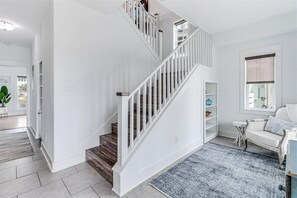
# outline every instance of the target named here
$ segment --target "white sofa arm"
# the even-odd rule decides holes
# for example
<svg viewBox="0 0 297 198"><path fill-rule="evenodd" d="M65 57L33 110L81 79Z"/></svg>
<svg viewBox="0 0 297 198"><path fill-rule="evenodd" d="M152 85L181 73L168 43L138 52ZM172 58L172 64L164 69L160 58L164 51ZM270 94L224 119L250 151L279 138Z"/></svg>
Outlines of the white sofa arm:
<svg viewBox="0 0 297 198"><path fill-rule="evenodd" d="M267 122L267 119L254 119L252 120L247 120L247 127L246 131L263 131Z"/></svg>
<svg viewBox="0 0 297 198"><path fill-rule="evenodd" d="M280 146L283 153L286 154L287 152L287 147L289 140L293 140L291 139L295 140L293 139L297 140L297 128L293 128L285 130L284 129L284 134L279 146Z"/></svg>

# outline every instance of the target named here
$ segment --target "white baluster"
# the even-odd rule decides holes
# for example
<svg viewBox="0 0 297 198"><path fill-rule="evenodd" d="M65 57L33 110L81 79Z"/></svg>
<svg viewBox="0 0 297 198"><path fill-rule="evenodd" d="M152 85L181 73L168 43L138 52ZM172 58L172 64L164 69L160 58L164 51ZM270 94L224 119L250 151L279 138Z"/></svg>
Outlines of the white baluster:
<svg viewBox="0 0 297 198"><path fill-rule="evenodd" d="M170 71L171 73L170 68L170 62L168 61L166 62L167 72L167 88L166 86L167 91L168 101L170 98Z"/></svg>
<svg viewBox="0 0 297 198"><path fill-rule="evenodd" d="M162 57L162 50L163 46L162 48L163 40L163 31L161 30L159 30L159 50L158 48L159 52L159 56L162 60L163 55Z"/></svg>
<svg viewBox="0 0 297 198"><path fill-rule="evenodd" d="M181 74L182 76L181 70L182 72L181 67L181 51L179 47L178 54L178 69L179 73L178 71L179 79L180 84L179 82L180 85L182 83Z"/></svg>
<svg viewBox="0 0 297 198"><path fill-rule="evenodd" d="M143 131L147 130L146 129L146 123L147 117L146 119L147 113L147 101L146 103L147 95L147 86L145 82L143 89L143 104L142 102L143 106Z"/></svg>
<svg viewBox="0 0 297 198"><path fill-rule="evenodd" d="M173 58L172 57L169 59L171 67L170 70L171 68L171 77L170 75L171 81L171 94L174 94L174 71Z"/></svg>
<svg viewBox="0 0 297 198"><path fill-rule="evenodd" d="M199 33L197 32L195 36L196 40L195 44L196 46L196 64L200 63L199 62Z"/></svg>
<svg viewBox="0 0 297 198"><path fill-rule="evenodd" d="M166 104L166 66L165 68L166 64L164 64L163 67L163 101L164 107Z"/></svg>
<svg viewBox="0 0 297 198"><path fill-rule="evenodd" d="M149 118L149 123L151 123L152 119L152 81L150 77L149 82L149 87L148 85L149 89L148 106L148 112L149 110L148 114Z"/></svg>
<svg viewBox="0 0 297 198"><path fill-rule="evenodd" d="M178 87L178 65L177 56L177 52L173 54L173 57L175 57L175 81L176 85L175 89L179 88Z"/></svg>
<svg viewBox="0 0 297 198"><path fill-rule="evenodd" d="M181 78L183 82L184 76L184 69L183 54L183 47L181 44L180 51L180 62L181 66L180 64L181 70Z"/></svg>
<svg viewBox="0 0 297 198"><path fill-rule="evenodd" d="M158 100L159 104L159 113L161 111L162 107L162 90L161 85L162 87L161 77L162 77L161 73L161 69L159 69L158 72L159 77L158 78L158 96L159 102Z"/></svg>
<svg viewBox="0 0 297 198"><path fill-rule="evenodd" d="M140 96L141 90L139 89L137 93L137 130L136 128L137 135L137 139L141 138L140 137L140 116L141 118L140 114L141 116L140 107Z"/></svg>
<svg viewBox="0 0 297 198"><path fill-rule="evenodd" d="M134 145L134 94L130 99L130 147L131 149Z"/></svg>
<svg viewBox="0 0 297 198"><path fill-rule="evenodd" d="M188 54L188 64L191 68L192 65L191 64L191 45L190 38L187 42Z"/></svg>
<svg viewBox="0 0 297 198"><path fill-rule="evenodd" d="M200 28L199 33L199 64L202 64L203 59L202 56L202 32Z"/></svg>
<svg viewBox="0 0 297 198"><path fill-rule="evenodd" d="M118 99L118 148L117 146L118 159L117 159L121 166L123 166L125 162L128 157L128 107L129 97L129 93L125 93L121 92L123 93L117 93Z"/></svg>
<svg viewBox="0 0 297 198"><path fill-rule="evenodd" d="M154 116L156 119L157 109L157 92L158 94L157 89L157 73L155 73L154 76L154 93L153 97L154 99L153 103L154 109Z"/></svg>
<svg viewBox="0 0 297 198"><path fill-rule="evenodd" d="M133 24L135 24L135 4L133 0L132 3L132 8L131 6L132 10L132 14Z"/></svg>

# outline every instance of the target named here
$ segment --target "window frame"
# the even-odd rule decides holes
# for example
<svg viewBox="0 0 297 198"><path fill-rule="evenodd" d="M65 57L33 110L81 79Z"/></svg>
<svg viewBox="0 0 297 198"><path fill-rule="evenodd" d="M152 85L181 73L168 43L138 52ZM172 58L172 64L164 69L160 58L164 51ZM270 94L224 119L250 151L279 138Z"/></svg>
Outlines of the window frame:
<svg viewBox="0 0 297 198"><path fill-rule="evenodd" d="M188 28L189 32L186 34L188 34L186 40L190 35L190 29L189 22L184 19L182 19L175 21L173 24L173 50L179 46L177 43L178 43L177 38L177 24L180 25L186 23L188 23Z"/></svg>
<svg viewBox="0 0 297 198"><path fill-rule="evenodd" d="M281 45L273 45L271 46L261 47L253 49L245 50L241 52L240 53L240 113L252 114L263 115L273 115L277 108L278 108L283 105L282 104L282 82L281 78L282 74L281 55ZM275 53L274 70L275 79L274 86L275 86L274 95L275 102L274 109L251 109L247 108L247 97L246 70L246 62L245 58L248 57L257 56L267 54L273 54L271 53Z"/></svg>
<svg viewBox="0 0 297 198"><path fill-rule="evenodd" d="M28 92L28 84L29 86L28 81L28 76L26 75L17 75L16 78L16 109L19 110L24 110L28 108L28 99L29 101ZM18 81L19 77L26 77L27 89L27 98L26 107L20 107L19 104L19 100L18 93L19 95L18 86Z"/></svg>

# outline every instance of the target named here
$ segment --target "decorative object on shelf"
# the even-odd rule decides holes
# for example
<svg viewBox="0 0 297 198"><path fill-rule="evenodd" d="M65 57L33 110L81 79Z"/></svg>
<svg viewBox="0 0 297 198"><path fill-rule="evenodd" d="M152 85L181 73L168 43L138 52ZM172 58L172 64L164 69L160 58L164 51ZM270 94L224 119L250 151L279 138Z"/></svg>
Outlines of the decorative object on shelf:
<svg viewBox="0 0 297 198"><path fill-rule="evenodd" d="M208 111L206 111L205 114L206 117L210 116L212 112Z"/></svg>
<svg viewBox="0 0 297 198"><path fill-rule="evenodd" d="M212 101L209 97L206 101L206 105L209 106L213 105L212 104Z"/></svg>

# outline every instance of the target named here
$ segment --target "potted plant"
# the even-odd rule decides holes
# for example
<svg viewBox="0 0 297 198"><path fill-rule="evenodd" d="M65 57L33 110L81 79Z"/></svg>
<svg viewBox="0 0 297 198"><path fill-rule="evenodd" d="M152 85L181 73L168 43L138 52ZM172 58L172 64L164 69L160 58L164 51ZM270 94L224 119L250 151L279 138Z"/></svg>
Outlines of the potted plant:
<svg viewBox="0 0 297 198"><path fill-rule="evenodd" d="M11 93L9 93L8 88L6 86L2 86L0 90L0 101L1 105L0 110L0 115L5 115L3 116L7 115L8 111L7 113L7 109L6 104L10 102L11 98L11 96L10 98Z"/></svg>

